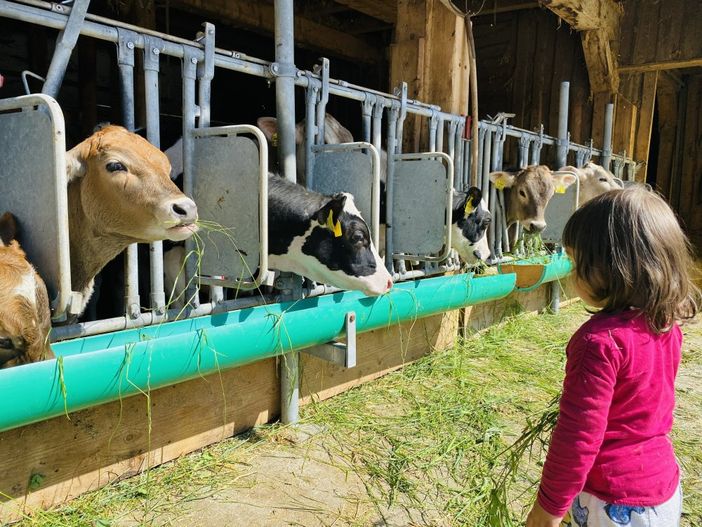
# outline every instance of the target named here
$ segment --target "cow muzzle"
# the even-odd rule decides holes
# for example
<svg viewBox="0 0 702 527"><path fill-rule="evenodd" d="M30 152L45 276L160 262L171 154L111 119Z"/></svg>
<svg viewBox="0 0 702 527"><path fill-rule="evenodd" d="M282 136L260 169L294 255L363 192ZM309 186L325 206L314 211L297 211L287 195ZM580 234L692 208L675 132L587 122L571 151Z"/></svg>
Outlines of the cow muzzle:
<svg viewBox="0 0 702 527"><path fill-rule="evenodd" d="M526 232L530 234L534 234L541 233L545 229L547 225L545 221L533 221L529 222L523 222L522 224Z"/></svg>
<svg viewBox="0 0 702 527"><path fill-rule="evenodd" d="M173 225L167 229L169 239L176 241L182 240L188 238L198 230L196 223L198 216L197 206L193 200L184 196L183 198L173 200L166 204L166 209L168 217L167 224Z"/></svg>

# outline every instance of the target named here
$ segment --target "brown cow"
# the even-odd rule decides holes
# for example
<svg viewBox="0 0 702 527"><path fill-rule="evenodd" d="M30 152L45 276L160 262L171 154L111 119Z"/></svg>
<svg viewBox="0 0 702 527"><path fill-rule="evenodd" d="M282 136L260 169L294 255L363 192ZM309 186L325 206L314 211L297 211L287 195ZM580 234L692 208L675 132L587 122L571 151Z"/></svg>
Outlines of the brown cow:
<svg viewBox="0 0 702 527"><path fill-rule="evenodd" d="M543 231L546 226L544 215L546 206L556 190L564 190L576 181L576 176L568 173L562 174L553 174L549 168L543 165L533 165L525 168L516 173L502 172L494 172L489 175L490 179L497 189L505 189L504 193L507 227L519 221L527 233L531 234Z"/></svg>
<svg viewBox="0 0 702 527"><path fill-rule="evenodd" d="M0 369L8 367L47 359L55 357L49 345L49 334L51 326L49 301L45 284L28 261L17 240L17 227L14 216L6 212L0 218Z"/></svg>
<svg viewBox="0 0 702 527"><path fill-rule="evenodd" d="M620 188L616 182L612 173L611 173L603 167L589 161L585 166L578 168L571 166L562 167L559 171L567 171L572 173L578 177L579 181L579 190L578 207L582 206L585 202L610 190L614 190Z"/></svg>
<svg viewBox="0 0 702 527"><path fill-rule="evenodd" d="M136 242L151 242L166 239L176 241L184 240L196 232L197 208L194 202L183 194L169 177L171 166L165 154L138 135L118 126L106 126L67 152L68 199L72 289L83 293L83 310L92 293L94 278L103 267L129 245Z"/></svg>

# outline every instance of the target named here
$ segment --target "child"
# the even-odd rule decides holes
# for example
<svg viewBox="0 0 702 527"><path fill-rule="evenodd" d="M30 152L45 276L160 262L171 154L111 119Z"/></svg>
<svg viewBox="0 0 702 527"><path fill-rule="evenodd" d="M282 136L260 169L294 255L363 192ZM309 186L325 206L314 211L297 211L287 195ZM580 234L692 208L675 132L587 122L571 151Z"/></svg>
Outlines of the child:
<svg viewBox="0 0 702 527"><path fill-rule="evenodd" d="M536 501L527 519L527 527L679 526L682 501L678 467L669 436L673 421L674 382L681 356L682 334L676 322L696 316L698 292L689 275L694 267L689 244L668 204L659 196L642 188L610 191L595 198L576 211L564 229L563 244L574 263L576 290L585 303L599 309L574 335L568 344L566 371L558 421L551 440Z"/></svg>

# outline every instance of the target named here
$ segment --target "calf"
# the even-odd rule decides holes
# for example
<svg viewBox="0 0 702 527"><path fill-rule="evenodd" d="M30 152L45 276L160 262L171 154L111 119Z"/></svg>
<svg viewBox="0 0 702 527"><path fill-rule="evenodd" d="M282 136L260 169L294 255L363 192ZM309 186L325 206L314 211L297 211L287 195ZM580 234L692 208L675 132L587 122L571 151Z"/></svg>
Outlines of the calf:
<svg viewBox="0 0 702 527"><path fill-rule="evenodd" d="M613 175L603 167L594 163L590 162L581 168L570 166L563 167L559 171L566 172L570 172L578 178L579 182L579 190L578 207L582 206L585 202L610 190L614 190L620 188L616 182Z"/></svg>
<svg viewBox="0 0 702 527"><path fill-rule="evenodd" d="M49 344L49 333L51 328L50 307L46 286L33 267L28 261L17 240L17 226L13 215L6 213L0 217L0 369L18 365L53 358L54 356Z"/></svg>
<svg viewBox="0 0 702 527"><path fill-rule="evenodd" d="M393 285L392 279L372 242L368 227L354 203L353 196L347 193L338 193L328 197L311 191L271 174L268 181L269 189L268 219L269 237L269 263L272 268L296 273L316 281L345 289L358 289L370 296L380 295L388 291Z"/></svg>
<svg viewBox="0 0 702 527"><path fill-rule="evenodd" d="M165 154L141 137L118 126L106 126L67 152L68 200L72 289L83 294L83 304L78 311L82 312L92 293L95 275L111 260L132 243L142 243L168 239L175 241L184 240L196 232L197 209L195 203L184 195L170 179L171 165Z"/></svg>
<svg viewBox="0 0 702 527"><path fill-rule="evenodd" d="M515 173L501 171L491 173L489 177L494 186L498 189L504 189L505 212L507 228L519 221L528 235L542 232L546 226L544 215L545 208L556 190L563 191L576 181L576 176L568 173L562 174L553 174L549 168L543 165L533 165L520 170Z"/></svg>
<svg viewBox="0 0 702 527"><path fill-rule="evenodd" d="M479 261L488 259L490 253L486 233L488 227L492 220L489 210L480 190L476 187L472 187L466 192L453 190L452 219L452 247L456 250L463 261L469 265L475 264Z"/></svg>

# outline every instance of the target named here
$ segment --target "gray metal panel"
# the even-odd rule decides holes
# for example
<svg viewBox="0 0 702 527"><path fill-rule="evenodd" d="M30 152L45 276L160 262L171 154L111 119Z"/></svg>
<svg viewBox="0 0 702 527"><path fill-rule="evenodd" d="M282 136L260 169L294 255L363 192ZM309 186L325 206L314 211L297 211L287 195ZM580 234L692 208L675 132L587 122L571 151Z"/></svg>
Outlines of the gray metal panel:
<svg viewBox="0 0 702 527"><path fill-rule="evenodd" d="M22 247L46 284L54 311L54 318L61 320L70 302L70 259L69 255L65 160L65 137L63 121L58 104L48 96L32 95L1 101L0 111L12 108L23 108L22 112L0 113L0 212L11 211L20 222Z"/></svg>
<svg viewBox="0 0 702 527"><path fill-rule="evenodd" d="M547 224L541 236L543 241L547 243L561 243L562 235L565 226L568 220L577 208L579 189L579 183L576 179L576 183L569 186L563 194L555 193L548 203L545 212L545 220Z"/></svg>
<svg viewBox="0 0 702 527"><path fill-rule="evenodd" d="M259 266L260 252L260 198L259 191L260 155L256 143L247 137L232 135L219 135L197 136L198 130L194 130L193 183L193 198L197 204L200 218L206 225L200 234L203 245L201 268L199 274L204 277L224 277L220 285L236 286L237 280L251 280L253 274ZM214 222L222 227L207 228L207 222Z"/></svg>
<svg viewBox="0 0 702 527"><path fill-rule="evenodd" d="M324 151L315 154L314 167L313 190L328 195L338 192L348 192L352 194L356 205L365 221L370 225L371 220L373 179L372 162L370 153L358 151Z"/></svg>
<svg viewBox="0 0 702 527"><path fill-rule="evenodd" d="M434 256L446 249L447 239L446 227L447 219L447 195L450 197L452 187L448 168L441 158L429 159L403 159L398 156L395 161L395 179L393 203L393 254L399 253L423 256Z"/></svg>

